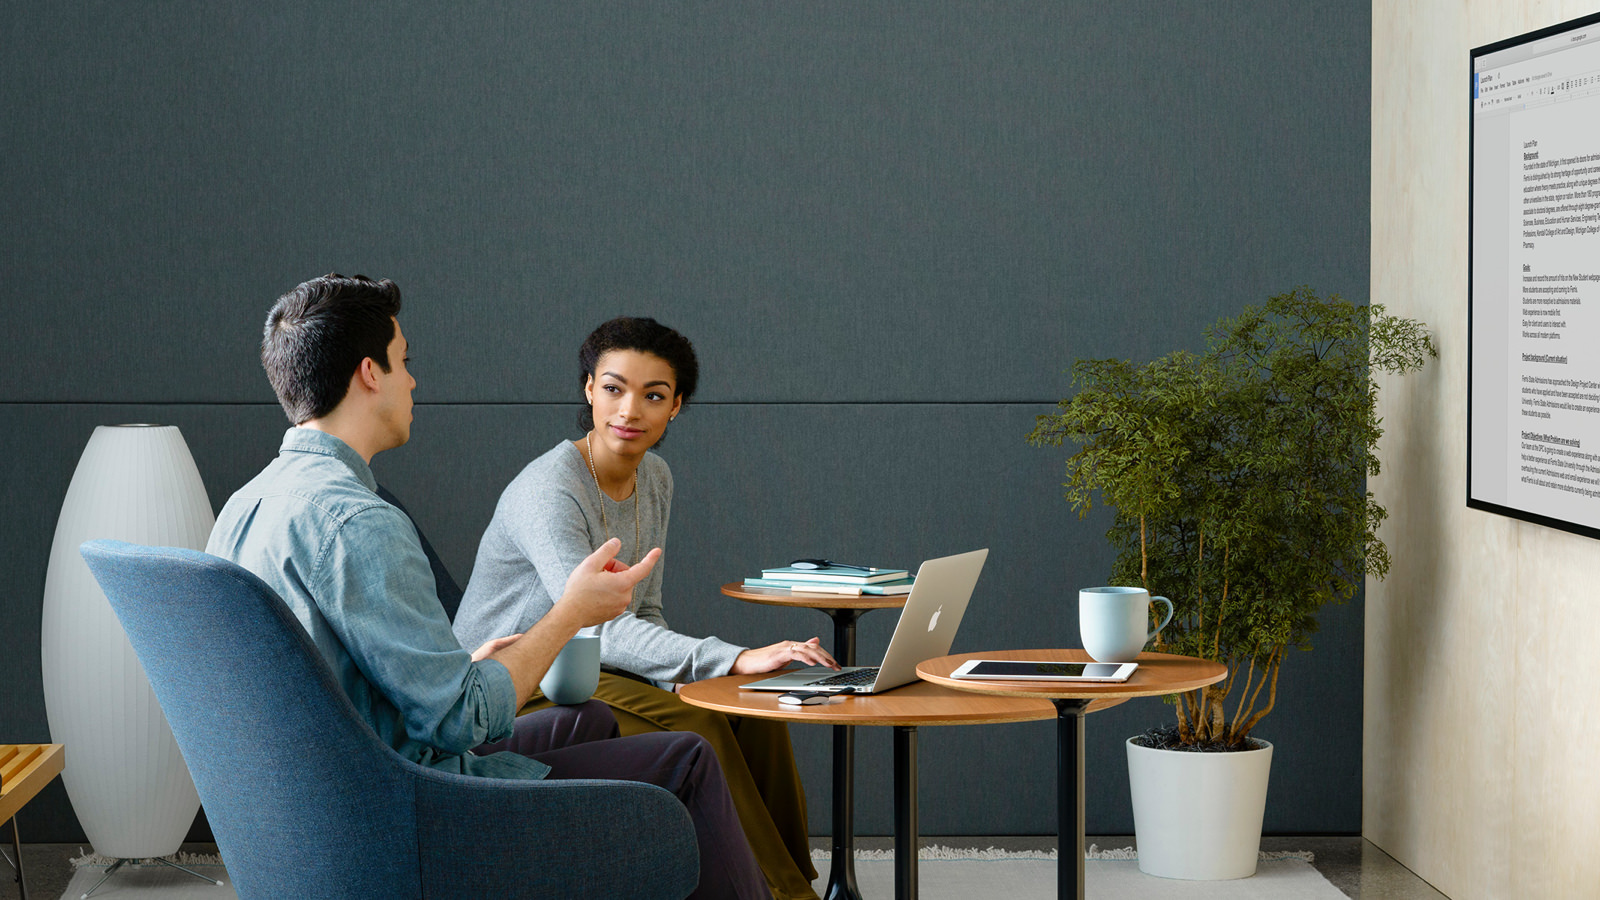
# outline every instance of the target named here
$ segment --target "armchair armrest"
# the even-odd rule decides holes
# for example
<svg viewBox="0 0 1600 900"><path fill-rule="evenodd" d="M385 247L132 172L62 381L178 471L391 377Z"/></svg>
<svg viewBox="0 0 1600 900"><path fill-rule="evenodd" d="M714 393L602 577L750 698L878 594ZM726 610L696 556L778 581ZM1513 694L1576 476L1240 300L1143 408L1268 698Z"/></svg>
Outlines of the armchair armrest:
<svg viewBox="0 0 1600 900"><path fill-rule="evenodd" d="M422 769L416 776L416 817L424 897L533 897L684 898L698 883L699 861L693 825L686 809L667 789L636 782L585 779L526 781L468 777Z"/></svg>

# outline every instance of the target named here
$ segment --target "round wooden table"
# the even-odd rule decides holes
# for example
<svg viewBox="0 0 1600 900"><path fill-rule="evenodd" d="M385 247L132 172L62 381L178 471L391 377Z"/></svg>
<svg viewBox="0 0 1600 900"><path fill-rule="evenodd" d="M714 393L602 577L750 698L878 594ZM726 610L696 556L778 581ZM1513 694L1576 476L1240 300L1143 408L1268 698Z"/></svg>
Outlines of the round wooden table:
<svg viewBox="0 0 1600 900"><path fill-rule="evenodd" d="M834 726L889 726L894 728L895 877L897 898L914 898L917 893L917 802L916 733L919 726L989 724L1034 721L1051 718L1056 711L1044 698L985 696L918 681L874 695L839 695L813 707L779 704L780 692L740 690L740 685L765 676L725 676L680 686L679 696L689 704L729 714ZM861 896L854 882L853 865L841 868L835 854L826 898ZM851 825L847 818L841 822L837 806L834 817L834 847L840 846L840 827L849 836Z"/></svg>
<svg viewBox="0 0 1600 900"><path fill-rule="evenodd" d="M1224 664L1190 657L1150 652L1141 653L1137 659L1139 666L1125 683L969 680L952 678L952 673L963 663L974 658L1058 662L1093 662L1085 651L1076 649L1043 649L976 652L947 656L925 661L917 666L917 674L930 683L981 696L1048 699L1054 704L1058 728L1058 819L1059 843L1058 898L1084 898L1085 763L1084 758L1084 715L1101 707L1106 701L1180 693L1221 681L1227 674ZM1069 844L1068 835L1075 835L1075 844Z"/></svg>
<svg viewBox="0 0 1600 900"><path fill-rule="evenodd" d="M855 595L750 587L734 582L722 585L721 594L748 602L772 606L815 609L829 616L835 626L831 653L842 666L856 665L856 623L862 615L873 609L898 609L903 607L907 595ZM853 769L854 729L852 725L835 725L833 736L832 769L833 827L830 869L822 900L860 900L854 875L853 806Z"/></svg>

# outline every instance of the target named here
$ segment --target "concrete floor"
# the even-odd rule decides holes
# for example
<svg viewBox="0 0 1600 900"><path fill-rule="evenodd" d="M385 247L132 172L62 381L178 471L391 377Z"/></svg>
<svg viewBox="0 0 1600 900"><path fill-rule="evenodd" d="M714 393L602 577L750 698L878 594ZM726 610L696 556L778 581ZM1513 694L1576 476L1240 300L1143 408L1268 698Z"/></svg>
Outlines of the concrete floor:
<svg viewBox="0 0 1600 900"><path fill-rule="evenodd" d="M1313 866L1338 889L1353 900L1448 900L1445 896L1373 844L1358 836L1301 836L1297 837L1263 837L1261 849L1267 851L1311 851L1314 855ZM1056 836L964 836L922 837L921 844L980 849L990 847L1012 851L1033 850L1048 851L1057 847ZM1088 836L1085 841L1103 850L1135 847L1135 839L1131 836ZM857 836L856 843L859 849L882 850L893 848L892 838ZM813 848L829 849L831 843L827 837L812 837Z"/></svg>
<svg viewBox="0 0 1600 900"><path fill-rule="evenodd" d="M1314 866L1332 883L1353 900L1443 900L1444 896L1374 845L1360 837L1263 837L1262 848L1269 851L1310 850L1315 856ZM23 844L30 900L59 900L73 872L69 861L87 849L75 844ZM1011 850L1048 850L1056 847L1056 837L923 836L923 843L955 847L994 847ZM17 900L19 894L11 870L0 861L0 900ZM1134 846L1132 837L1100 836L1087 839L1102 850ZM857 837L857 846L863 849L891 849L891 837ZM216 853L214 844L185 844L182 850L194 853ZM828 838L813 838L813 845L825 849L829 846ZM3 849L10 855L9 840Z"/></svg>

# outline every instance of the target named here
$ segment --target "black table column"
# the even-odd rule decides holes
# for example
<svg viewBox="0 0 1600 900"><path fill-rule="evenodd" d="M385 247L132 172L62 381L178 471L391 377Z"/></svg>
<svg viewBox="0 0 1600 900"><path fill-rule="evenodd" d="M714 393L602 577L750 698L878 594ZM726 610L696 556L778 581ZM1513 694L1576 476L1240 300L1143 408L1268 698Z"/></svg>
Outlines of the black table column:
<svg viewBox="0 0 1600 900"><path fill-rule="evenodd" d="M918 865L917 730L916 726L894 726L894 740L895 900L916 900L918 893Z"/></svg>
<svg viewBox="0 0 1600 900"><path fill-rule="evenodd" d="M862 900L856 881L854 866L853 803L853 760L854 726L833 726L832 845L829 876L822 900ZM842 665L854 665L856 654L856 621L865 610L853 609L825 609L834 622L833 657Z"/></svg>
<svg viewBox="0 0 1600 900"><path fill-rule="evenodd" d="M1085 875L1084 847L1086 819L1084 795L1085 781L1085 711L1090 702L1086 699L1053 699L1057 714L1058 738L1058 899L1063 900L1083 900Z"/></svg>

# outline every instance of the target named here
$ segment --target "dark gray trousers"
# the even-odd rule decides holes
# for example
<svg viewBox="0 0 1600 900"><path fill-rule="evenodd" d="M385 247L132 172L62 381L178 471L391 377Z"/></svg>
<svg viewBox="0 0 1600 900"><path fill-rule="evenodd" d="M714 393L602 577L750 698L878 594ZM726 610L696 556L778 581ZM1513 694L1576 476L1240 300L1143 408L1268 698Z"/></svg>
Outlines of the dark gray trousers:
<svg viewBox="0 0 1600 900"><path fill-rule="evenodd" d="M686 806L695 829L700 855L700 879L693 897L708 900L770 900L771 894L750 850L713 749L700 735L686 732L663 732L621 737L613 714L605 703L593 699L582 704L544 709L518 717L510 738L478 748L479 754L509 750L552 766L549 778L589 778L640 781L668 789Z"/></svg>

